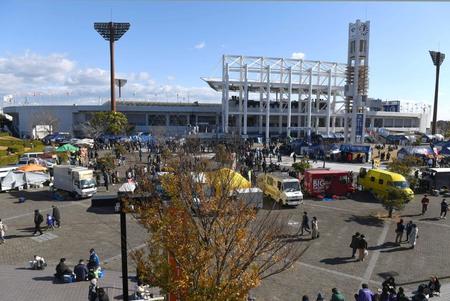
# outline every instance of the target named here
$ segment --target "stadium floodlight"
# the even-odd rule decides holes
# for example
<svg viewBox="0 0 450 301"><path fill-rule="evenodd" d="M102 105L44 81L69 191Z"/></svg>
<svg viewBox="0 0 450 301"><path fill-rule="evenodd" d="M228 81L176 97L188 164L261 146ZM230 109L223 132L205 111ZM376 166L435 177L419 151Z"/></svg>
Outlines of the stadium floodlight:
<svg viewBox="0 0 450 301"><path fill-rule="evenodd" d="M127 82L127 80L125 79L115 79L115 83L119 88L119 100L121 97L121 89Z"/></svg>
<svg viewBox="0 0 450 301"><path fill-rule="evenodd" d="M437 113L438 99L439 81L440 67L443 62L445 58L445 54L440 52L433 51L429 51L431 57L433 62L434 66L436 66L436 73L435 86L434 105L433 112L432 131L432 135L436 134L437 120Z"/></svg>
<svg viewBox="0 0 450 301"><path fill-rule="evenodd" d="M109 41L110 47L110 72L111 80L110 78L111 92L111 111L116 111L115 90L114 86L115 82L114 77L114 42L119 40L125 33L130 27L130 23L121 23L107 22L99 23L94 23L94 28L105 40Z"/></svg>

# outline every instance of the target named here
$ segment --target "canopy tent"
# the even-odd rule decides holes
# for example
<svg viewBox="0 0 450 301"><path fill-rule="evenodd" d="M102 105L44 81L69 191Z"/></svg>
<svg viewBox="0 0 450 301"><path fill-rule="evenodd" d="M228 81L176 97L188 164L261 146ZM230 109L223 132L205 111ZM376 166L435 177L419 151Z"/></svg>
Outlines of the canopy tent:
<svg viewBox="0 0 450 301"><path fill-rule="evenodd" d="M404 147L398 151L397 156L397 158L401 160L403 159L407 156L414 156L421 157L425 156L426 157L435 155L434 150L429 146L410 146L408 147Z"/></svg>
<svg viewBox="0 0 450 301"><path fill-rule="evenodd" d="M343 144L340 146L340 150L341 152L350 153L364 153L369 154L371 150L371 149L370 145L357 145L347 144Z"/></svg>
<svg viewBox="0 0 450 301"><path fill-rule="evenodd" d="M79 150L79 148L74 146L70 144L65 144L61 146L56 149L56 152L74 152Z"/></svg>
<svg viewBox="0 0 450 301"><path fill-rule="evenodd" d="M47 181L51 179L50 178L49 174L44 173L40 172L26 172L24 173L25 177L25 181L28 185L32 184L30 185L42 184Z"/></svg>
<svg viewBox="0 0 450 301"><path fill-rule="evenodd" d="M16 170L27 172L44 171L48 170L47 169L47 168L42 166L38 164L31 164L27 165L21 166Z"/></svg>
<svg viewBox="0 0 450 301"><path fill-rule="evenodd" d="M1 191L6 191L16 189L24 186L26 182L25 179L24 172L18 171L10 171L1 179L0 186Z"/></svg>

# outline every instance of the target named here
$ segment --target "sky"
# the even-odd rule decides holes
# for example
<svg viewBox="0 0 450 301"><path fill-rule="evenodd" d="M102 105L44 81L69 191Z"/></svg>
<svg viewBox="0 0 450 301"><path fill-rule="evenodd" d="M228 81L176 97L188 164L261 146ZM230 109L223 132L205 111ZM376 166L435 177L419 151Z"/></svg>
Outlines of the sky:
<svg viewBox="0 0 450 301"><path fill-rule="evenodd" d="M348 24L358 19L371 21L369 67L369 97L408 102L433 104L435 72L428 50L439 50L446 53L450 48L450 3L440 2L428 3L422 2L282 2L262 1L230 2L212 1L64 0L0 0L0 25L3 30L0 36L0 96L12 95L15 103L100 103L109 98L109 46L93 28L93 22L131 22L130 30L116 43L116 77L126 78L129 82L123 89L123 97L167 101L180 101L220 102L221 95L211 90L200 77L221 76L221 58L223 54L234 54L281 57L290 57L304 54L305 59L347 63L347 50ZM444 61L441 70L438 115L439 119L450 119L450 62Z"/></svg>

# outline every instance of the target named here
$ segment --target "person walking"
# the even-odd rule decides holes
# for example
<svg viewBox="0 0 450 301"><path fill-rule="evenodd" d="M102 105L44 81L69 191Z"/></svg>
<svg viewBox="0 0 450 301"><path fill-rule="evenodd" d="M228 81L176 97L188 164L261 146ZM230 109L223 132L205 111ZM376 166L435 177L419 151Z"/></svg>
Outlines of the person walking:
<svg viewBox="0 0 450 301"><path fill-rule="evenodd" d="M418 228L416 224L413 224L412 226L412 230L409 236L408 237L408 241L411 245L412 250L415 247L418 236Z"/></svg>
<svg viewBox="0 0 450 301"><path fill-rule="evenodd" d="M304 230L308 232L308 233L312 233L311 232L309 225L309 218L306 211L305 211L302 218L301 228L301 232L300 236L302 236Z"/></svg>
<svg viewBox="0 0 450 301"><path fill-rule="evenodd" d="M360 238L358 244L358 250L359 254L358 261L364 261L365 257L367 256L367 252L368 244L366 240L364 235L362 234L361 233Z"/></svg>
<svg viewBox="0 0 450 301"><path fill-rule="evenodd" d="M428 195L424 195L424 196L421 201L422 207L422 215L424 215L427 210L427 209L429 202L430 202L428 197L426 196Z"/></svg>
<svg viewBox="0 0 450 301"><path fill-rule="evenodd" d="M35 210L34 219L35 228L34 231L33 235L36 235L38 231L39 232L41 236L43 233L41 229L41 225L44 220L42 214L40 214L39 210Z"/></svg>
<svg viewBox="0 0 450 301"><path fill-rule="evenodd" d="M54 221L56 227L60 228L61 226L61 216L60 211L58 207L54 205L52 205L52 214Z"/></svg>
<svg viewBox="0 0 450 301"><path fill-rule="evenodd" d="M406 225L406 240L409 240L409 237L412 230L413 222L414 221L409 221Z"/></svg>
<svg viewBox="0 0 450 301"><path fill-rule="evenodd" d="M107 172L105 171L103 174L105 189L106 187L106 191L109 191L109 176Z"/></svg>
<svg viewBox="0 0 450 301"><path fill-rule="evenodd" d="M93 248L91 249L90 250L90 255L88 265L88 269L96 270L99 266L100 265L100 261L98 256Z"/></svg>
<svg viewBox="0 0 450 301"><path fill-rule="evenodd" d="M405 228L405 227L403 219L399 219L401 220L397 223L397 227L395 231L396 233L395 243L400 244L402 241L403 235Z"/></svg>
<svg viewBox="0 0 450 301"><path fill-rule="evenodd" d="M292 156L293 158L293 163L296 163L296 156L297 158L295 151Z"/></svg>
<svg viewBox="0 0 450 301"><path fill-rule="evenodd" d="M0 242L1 244L5 243L5 234L7 230L7 228L6 224L3 223L1 219L0 220Z"/></svg>
<svg viewBox="0 0 450 301"><path fill-rule="evenodd" d="M446 199L443 199L441 203L441 207L440 218L442 219L446 219L446 217L449 207L448 202L447 204Z"/></svg>
<svg viewBox="0 0 450 301"><path fill-rule="evenodd" d="M311 227L311 231L312 239L315 239L319 237L318 222L317 218L315 216L312 218Z"/></svg>
<svg viewBox="0 0 450 301"><path fill-rule="evenodd" d="M352 248L352 258L355 258L355 255L359 244L360 234L359 232L356 232L352 237L350 245L350 248Z"/></svg>

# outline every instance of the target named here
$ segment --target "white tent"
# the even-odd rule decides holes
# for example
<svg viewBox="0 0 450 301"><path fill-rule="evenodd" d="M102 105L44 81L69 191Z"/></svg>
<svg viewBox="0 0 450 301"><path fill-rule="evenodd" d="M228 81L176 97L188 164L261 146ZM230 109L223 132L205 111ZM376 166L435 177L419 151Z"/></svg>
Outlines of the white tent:
<svg viewBox="0 0 450 301"><path fill-rule="evenodd" d="M24 172L18 171L10 171L2 178L0 183L1 187L1 191L5 191L12 190L17 188L22 187L26 184Z"/></svg>

